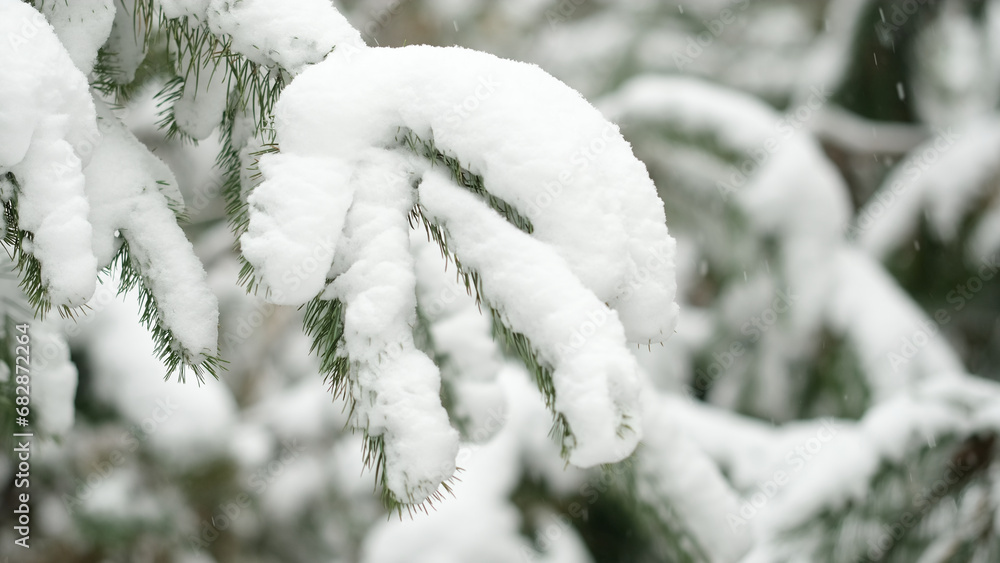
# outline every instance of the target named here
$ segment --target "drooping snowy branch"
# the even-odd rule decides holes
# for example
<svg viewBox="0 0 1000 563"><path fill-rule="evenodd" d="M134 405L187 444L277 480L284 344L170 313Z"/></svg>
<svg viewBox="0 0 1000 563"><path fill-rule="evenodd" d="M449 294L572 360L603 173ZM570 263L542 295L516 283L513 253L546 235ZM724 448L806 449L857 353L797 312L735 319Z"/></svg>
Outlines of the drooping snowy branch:
<svg viewBox="0 0 1000 563"><path fill-rule="evenodd" d="M28 234L29 245L24 250L41 265L32 304L44 312L49 306L81 306L92 294L96 284L97 263L90 245L91 235L82 169L89 158L87 151L99 136L94 109L86 76L79 70L43 15L18 0L3 0L0 4L0 34L7 39L0 43L0 72L5 78L0 84L0 174L12 174L19 188L16 195L18 228Z"/></svg>
<svg viewBox="0 0 1000 563"><path fill-rule="evenodd" d="M324 362L336 382L347 380L358 423L385 453L386 484L397 502L419 502L450 476L446 445L425 448L424 459L414 459L421 444L451 436L438 422L436 432L412 436L418 449L396 447L405 426L442 410L436 396L440 376L428 357L412 348L412 321L397 324L390 343L371 320L359 325L360 310L370 319L414 319L413 297L373 300L362 288L412 278L413 259L388 252L382 257L355 250L350 231L360 225L357 214L378 208L379 197L406 211L381 230L403 228L407 213L422 221L506 334L532 366L556 418L558 433L568 460L584 466L623 459L641 436L636 365L625 342L660 342L671 335L676 313L672 265L674 246L664 224L662 205L645 170L616 129L576 93L535 67L458 48L411 47L336 51L323 62L302 72L285 90L276 108L276 138L280 152L259 158L264 181L249 197L249 228L241 240L243 252L274 301L299 305L318 295L336 307L311 305L306 329L314 319L343 334L342 342L329 342L328 332L312 328L318 343L341 350ZM386 366L410 357L420 365L434 402L425 406L416 388L398 387ZM404 409L390 415L370 408L396 394L429 410L421 415ZM318 313L342 309L342 322ZM423 478L436 470L436 483Z"/></svg>
<svg viewBox="0 0 1000 563"><path fill-rule="evenodd" d="M93 246L102 267L110 265L117 257L123 259L123 286L141 284L145 319L157 340L158 352L171 370L190 365L200 377L202 368L214 374L218 331L218 301L207 285L206 272L177 222L177 215L183 211L183 204L172 171L128 131L107 107L98 101L98 110L103 135L93 154L90 164L85 168L87 195L91 205L90 221L93 226Z"/></svg>
<svg viewBox="0 0 1000 563"><path fill-rule="evenodd" d="M218 303L206 285L205 272L176 221L184 205L171 171L131 135L100 99L93 98L81 70L89 71L94 66L99 48L112 32L115 8L106 4L48 5L45 13L58 25L54 33L44 17L24 3L4 1L0 6L9 41L0 46L0 64L11 79L0 86L0 172L17 182L15 192L4 196L18 224L7 227L23 233L10 241L18 254L25 288L33 305L43 313L50 305L73 307L84 305L94 291L98 269L108 267L115 258L123 258L123 287L140 286L146 324L153 330L159 352L171 370L192 366L200 377L203 369L215 373ZM70 24L93 11L100 15L78 27ZM74 46L75 59L71 59L63 44Z"/></svg>

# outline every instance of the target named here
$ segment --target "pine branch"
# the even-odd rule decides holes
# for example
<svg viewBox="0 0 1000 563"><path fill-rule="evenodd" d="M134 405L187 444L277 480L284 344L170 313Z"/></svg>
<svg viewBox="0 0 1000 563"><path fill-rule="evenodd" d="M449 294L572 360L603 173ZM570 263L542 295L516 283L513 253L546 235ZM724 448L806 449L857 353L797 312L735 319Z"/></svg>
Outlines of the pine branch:
<svg viewBox="0 0 1000 563"><path fill-rule="evenodd" d="M395 138L397 142L415 154L425 158L430 161L432 165L441 165L448 169L457 184L480 196L487 205L496 211L509 222L520 230L528 234L532 234L534 230L532 223L511 204L487 191L483 177L462 166L459 160L440 151L436 146L433 139L423 139L410 129L401 129Z"/></svg>
<svg viewBox="0 0 1000 563"><path fill-rule="evenodd" d="M17 180L13 173L8 172L5 176L7 181L15 188L9 199L3 202L6 230L1 243L16 266L20 279L19 286L24 293L37 318L43 319L52 308L47 289L42 279L42 267L38 259L24 246L31 247L34 234L19 228L17 195L20 188ZM58 309L60 316L73 318L75 310L67 306L60 306Z"/></svg>
<svg viewBox="0 0 1000 563"><path fill-rule="evenodd" d="M484 301L480 275L473 270L463 266L459 258L449 247L445 230L428 218L418 203L411 212L410 219L411 228L422 224L429 240L433 240L439 247L446 264L450 262L455 264L457 282L463 284L468 294L475 297L476 303L480 308L485 303L492 319L493 333L494 339L500 341L506 351L517 356L533 376L546 405L553 414L553 425L550 430L550 436L560 443L562 458L567 459L575 440L565 417L555 409L555 387L552 377L552 367L538 357L536 349L526 336L509 328L505 322L502 313Z"/></svg>
<svg viewBox="0 0 1000 563"><path fill-rule="evenodd" d="M344 307L340 300L324 300L316 297L305 306L304 332L313 339L310 352L318 355L320 362L320 371L334 398L344 400L349 411L349 421L353 416L360 390L352 374L352 363L344 349L343 335L344 331ZM362 456L365 466L374 472L376 485L380 492L382 501L390 514L395 512L401 517L404 509L412 516L414 510L427 512L427 507L433 507L434 502L445 499L440 492L435 492L420 504L407 503L401 500L390 490L386 481L386 460L384 436L369 434L368 429L353 427L355 431L360 430L363 436ZM451 482L457 477L453 476L441 484L445 492L451 493Z"/></svg>
<svg viewBox="0 0 1000 563"><path fill-rule="evenodd" d="M166 379L176 372L180 381L184 383L187 370L191 370L195 375L199 383L203 383L206 372L218 380L218 372L225 362L217 356L195 357L191 351L183 349L179 344L172 331L163 324L157 302L150 288L151 284L146 281L140 267L130 253L127 233L123 232L123 242L111 264L105 270L105 274L117 269L119 272L119 296L135 289L140 311L140 321L151 333L155 346L154 351L157 357L167 367Z"/></svg>

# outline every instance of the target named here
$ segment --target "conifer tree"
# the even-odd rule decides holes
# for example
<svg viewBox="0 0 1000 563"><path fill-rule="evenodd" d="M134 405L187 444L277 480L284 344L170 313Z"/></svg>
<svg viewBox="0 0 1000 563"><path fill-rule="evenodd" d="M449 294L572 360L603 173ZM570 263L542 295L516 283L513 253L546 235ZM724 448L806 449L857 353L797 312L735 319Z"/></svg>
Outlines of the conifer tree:
<svg viewBox="0 0 1000 563"><path fill-rule="evenodd" d="M1000 2L859 0L680 3L358 1L298 0L0 0L0 198L4 204L3 325L0 336L0 426L7 442L23 420L36 435L31 509L37 560L392 561L992 561L998 557L996 467L998 341L998 126ZM32 343L30 415L20 416L18 354L27 333ZM4 513L3 554L17 536ZM0 458L5 482L14 465Z"/></svg>

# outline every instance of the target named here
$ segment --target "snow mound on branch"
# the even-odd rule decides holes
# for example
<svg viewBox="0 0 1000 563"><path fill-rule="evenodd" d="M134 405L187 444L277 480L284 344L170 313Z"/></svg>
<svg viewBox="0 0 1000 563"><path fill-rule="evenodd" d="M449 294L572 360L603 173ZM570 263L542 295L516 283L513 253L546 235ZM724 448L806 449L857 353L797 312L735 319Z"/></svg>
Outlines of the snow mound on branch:
<svg viewBox="0 0 1000 563"><path fill-rule="evenodd" d="M114 0L74 0L70 2L53 1L42 3L42 10L79 70L86 75L92 71L99 51L109 37L116 14Z"/></svg>
<svg viewBox="0 0 1000 563"><path fill-rule="evenodd" d="M382 153L359 170L355 178L367 188L357 192L338 247L336 269L343 272L332 282L324 297L340 299L346 306L344 314L344 339L347 356L352 360L351 376L354 383L351 388L355 404L352 422L374 436L385 435L386 484L401 500L412 503L420 502L435 492L441 482L454 474L459 434L450 426L447 414L440 401L440 373L433 361L415 347L412 328L416 323L416 303L414 261L409 249L409 228L406 217L413 205L413 194L408 178L389 175L384 172L396 155Z"/></svg>
<svg viewBox="0 0 1000 563"><path fill-rule="evenodd" d="M630 342L660 342L672 335L676 317L673 263L674 242L667 232L662 204L645 168L615 127L577 93L534 65L518 63L467 49L414 46L397 49L373 48L337 53L297 78L285 90L276 107L276 129L282 152L326 158L335 157L349 167L370 147L392 146L402 126L412 131L481 176L490 193L505 200L534 223L534 237L554 247L587 288L620 313ZM310 279L311 288L322 286L322 273ZM268 285L281 283L262 275Z"/></svg>
<svg viewBox="0 0 1000 563"><path fill-rule="evenodd" d="M96 125L95 111L86 77L78 69L42 14L18 0L0 0L0 36L5 38L0 44L0 119L0 173L13 172L21 185L18 202L20 228L34 234L31 252L42 265L42 280L52 304L80 306L94 293L98 265L91 248L91 227L87 220L88 206L85 196L82 169L99 134Z"/></svg>
<svg viewBox="0 0 1000 563"><path fill-rule="evenodd" d="M540 518L532 524L527 523L511 500L524 471L522 460L549 462L560 467L557 477L565 482L546 480L546 484L554 487L570 485L579 491L579 485L563 469L557 450L545 436L544 427L548 414L524 371L508 365L499 375L498 382L502 395L510 406L509 416L495 438L482 445L464 445L459 457L463 468L462 479L453 485L454 497L436 507L431 517L399 520L393 519L376 524L366 534L358 558L362 563L454 563L474 561L478 563L508 563L518 561L545 563L587 563L591 560L572 521L566 516ZM529 536L535 533L540 540L536 545ZM538 442L542 446L536 451L529 446ZM530 525L533 533L525 534L525 527ZM574 503L582 516L579 503Z"/></svg>
<svg viewBox="0 0 1000 563"><path fill-rule="evenodd" d="M91 221L93 225L93 246L103 267L111 262L124 239L128 242L131 255L156 301L163 326L170 331L195 364L216 353L218 332L218 300L207 285L207 274L180 226L171 207L179 208L182 204L174 177L169 168L136 139L104 105L100 103L99 110L103 135L90 163L85 170L87 195L91 203Z"/></svg>
<svg viewBox="0 0 1000 563"><path fill-rule="evenodd" d="M685 400L672 396L658 396L649 389L645 395L649 403L644 410L646 427L650 430L647 438L631 460L635 465L636 496L658 514L660 521L669 522L679 518L684 527L697 542L709 562L736 562L749 549L751 542L749 530L728 525L728 517L738 511L740 498L729 485L714 462L684 429Z"/></svg>
<svg viewBox="0 0 1000 563"><path fill-rule="evenodd" d="M419 313L427 324L428 339L440 364L442 379L451 398L450 413L462 432L463 438L476 442L482 442L490 438L499 430L506 411L506 405L496 380L497 375L504 365L498 343L493 339L491 322L457 278L457 273L444 262L437 244L426 239L423 230L415 229L410 232L411 251L415 258L416 289Z"/></svg>
<svg viewBox="0 0 1000 563"><path fill-rule="evenodd" d="M212 0L207 10L207 22L214 33L227 35L232 39L231 48L254 62L267 66L277 65L294 75L299 73L306 66L320 61L337 46L357 49L365 46L360 34L327 0L285 0L281 2L266 0ZM179 12L184 10L181 6L176 6ZM176 1L169 4L184 4Z"/></svg>
<svg viewBox="0 0 1000 563"><path fill-rule="evenodd" d="M275 303L301 304L316 296L344 304L344 352L351 361L350 388L356 402L354 423L375 436L386 435L387 485L402 501L416 502L434 491L432 484L451 475L456 442L439 399L440 373L428 357L413 346L415 263L408 249L395 241L408 230L408 214L416 204L444 229L450 251L479 279L485 299L510 330L526 338L543 366L551 369L556 417L568 429L563 446L571 463L587 466L624 459L641 437L636 363L625 342L663 341L672 334L676 318L674 263L675 243L666 230L663 205L646 170L616 128L576 92L534 66L464 49L416 46L399 49L342 49L295 77L276 105L275 131L280 153L260 157L263 181L249 197L249 226L240 244ZM457 185L453 175L439 173L425 158L428 145L482 178L483 188L532 222L530 235L504 219L479 196ZM404 147L403 133L424 147Z"/></svg>
<svg viewBox="0 0 1000 563"><path fill-rule="evenodd" d="M276 304L299 305L314 297L323 289L354 192L349 170L337 161L316 156L306 156L288 151L284 153L261 156L258 165L264 180L248 197L250 223L247 232L240 240L243 255L255 266L256 272L269 288L268 299Z"/></svg>
<svg viewBox="0 0 1000 563"><path fill-rule="evenodd" d="M474 195L450 183L448 178L433 169L425 177L420 189L422 203L432 218L441 222L452 238L451 244L464 263L482 275L482 288L507 325L528 337L535 345L540 358L554 368L552 376L555 387L555 410L564 415L576 441L569 445L571 462L580 466L619 461L631 453L641 436L638 406L638 368L634 358L626 349L624 330L616 313L603 304L574 277L553 249L511 226L491 210L476 203Z"/></svg>

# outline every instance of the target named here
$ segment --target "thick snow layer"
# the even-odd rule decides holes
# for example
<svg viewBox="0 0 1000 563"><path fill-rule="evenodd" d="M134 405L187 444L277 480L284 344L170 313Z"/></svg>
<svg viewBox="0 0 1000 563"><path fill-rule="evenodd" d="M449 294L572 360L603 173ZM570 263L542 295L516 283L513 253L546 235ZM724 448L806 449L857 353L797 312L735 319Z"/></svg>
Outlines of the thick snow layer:
<svg viewBox="0 0 1000 563"><path fill-rule="evenodd" d="M85 170L87 195L91 203L90 218L93 228L93 246L102 267L110 263L124 238L135 263L156 300L163 327L170 330L177 341L195 362L216 353L218 333L218 300L208 287L206 274L170 207L179 205L176 181L168 167L139 142L104 105L100 103L99 110L103 137L93 152L93 158Z"/></svg>
<svg viewBox="0 0 1000 563"><path fill-rule="evenodd" d="M269 290L268 299L277 304L300 305L323 291L354 191L350 170L335 160L287 152L263 155L258 163L264 181L248 196L250 223L247 232L240 240L243 255L255 266L255 272Z"/></svg>
<svg viewBox="0 0 1000 563"><path fill-rule="evenodd" d="M94 292L98 265L90 247L91 227L87 220L88 204L85 198L82 169L98 136L94 107L86 78L74 65L70 56L43 16L25 3L15 0L0 0L0 51L0 129L0 172L13 172L21 185L18 203L20 228L35 234L31 251L42 264L42 281L54 305L82 305Z"/></svg>
<svg viewBox="0 0 1000 563"><path fill-rule="evenodd" d="M276 107L276 131L282 152L302 157L335 158L349 169L369 147L392 145L401 128L408 128L483 177L488 191L510 203L533 222L535 238L554 247L585 285L620 313L630 342L662 341L672 335L676 314L673 262L674 244L665 227L662 204L646 171L618 130L575 92L533 65L518 63L467 49L414 46L397 49L370 48L337 52L298 77L285 90Z"/></svg>
<svg viewBox="0 0 1000 563"><path fill-rule="evenodd" d="M365 563L463 563L471 561L487 563L507 563L517 561L587 563L591 560L582 547L582 542L571 521L565 516L544 515L537 530L540 553L522 533L524 523L517 508L510 500L521 476L523 459L546 458L562 467L558 452L545 435L549 416L523 370L507 368L498 377L511 411L508 420L495 438L484 445L463 447L459 457L460 465L465 469L459 482L453 484L454 495L426 515L419 514L412 519L382 521L368 532L361 548L360 560ZM525 444L544 444L544 451L524 451ZM576 512L585 518L586 506Z"/></svg>
<svg viewBox="0 0 1000 563"><path fill-rule="evenodd" d="M116 15L115 0L75 0L43 2L41 9L59 37L77 68L86 75L92 71L97 58L98 52L108 38Z"/></svg>
<svg viewBox="0 0 1000 563"><path fill-rule="evenodd" d="M356 49L366 46L360 34L327 0L287 0L280 2L265 0L211 0L207 10L207 19L212 32L231 37L231 48L254 62L269 66L276 64L293 75L299 73L307 65L319 62L336 47ZM181 5L205 3L174 1L166 3L175 6L178 13L186 9Z"/></svg>
<svg viewBox="0 0 1000 563"><path fill-rule="evenodd" d="M369 160L358 168L353 179L359 186L337 247L335 269L339 274L324 294L324 298L341 300L344 305L344 335L345 351L351 361L352 394L356 403L353 423L373 436L384 436L387 486L402 502L419 503L436 491L440 483L453 475L458 447L458 433L450 426L447 414L440 401L440 373L433 361L415 347L412 330L416 320L415 278L410 250L408 215L413 205L413 193L409 178L386 173L398 166L399 155L372 150Z"/></svg>
<svg viewBox="0 0 1000 563"><path fill-rule="evenodd" d="M463 437L475 442L485 441L499 430L506 410L504 399L495 379L503 364L499 348L493 337L490 317L482 312L457 278L454 268L447 269L439 248L433 241L427 241L424 231L417 229L411 231L410 241L415 260L416 287L419 313L428 326L429 340L441 368L442 380L447 387L452 401L450 413L463 431Z"/></svg>
<svg viewBox="0 0 1000 563"><path fill-rule="evenodd" d="M479 204L474 195L451 183L450 179L436 170L425 173L420 189L422 204L432 219L444 226L453 249L466 265L481 275L483 289L492 305L511 329L525 335L532 343L542 361L554 368L555 409L564 416L576 442L569 445L571 462L583 467L621 460L631 452L641 435L638 405L638 368L634 358L626 349L624 330L616 312L608 309L572 275L564 260L550 247L506 223L498 214Z"/></svg>
<svg viewBox="0 0 1000 563"><path fill-rule="evenodd" d="M410 444L399 438L427 425L437 429L414 438L413 451L390 450L390 488L403 499L422 499L444 475L444 453L452 447L436 397L439 375L429 359L412 348L413 258L395 246L395 237L407 231L406 214L417 201L446 228L452 251L481 277L486 297L513 329L526 335L555 374L556 408L566 419L576 442L567 444L572 462L584 466L619 460L630 453L641 434L637 405L637 366L624 343L666 340L676 320L673 240L667 233L662 205L645 169L614 126L571 89L534 67L459 48L411 47L400 49L341 50L301 74L286 88L276 107L276 134L281 153L261 157L263 183L249 196L250 224L241 246L276 303L301 304L317 294L330 277L334 279L323 298L340 298L346 305L346 351L353 361L359 402L356 422L374 434L388 432L394 444ZM415 132L484 178L485 188L529 217L535 227L531 236L519 231L463 188L396 145L401 127ZM421 376L401 395L393 374L407 366ZM429 409L422 418L413 407L385 409L382 402L390 397ZM461 326L435 329L446 345ZM364 238L350 232L374 230Z"/></svg>

